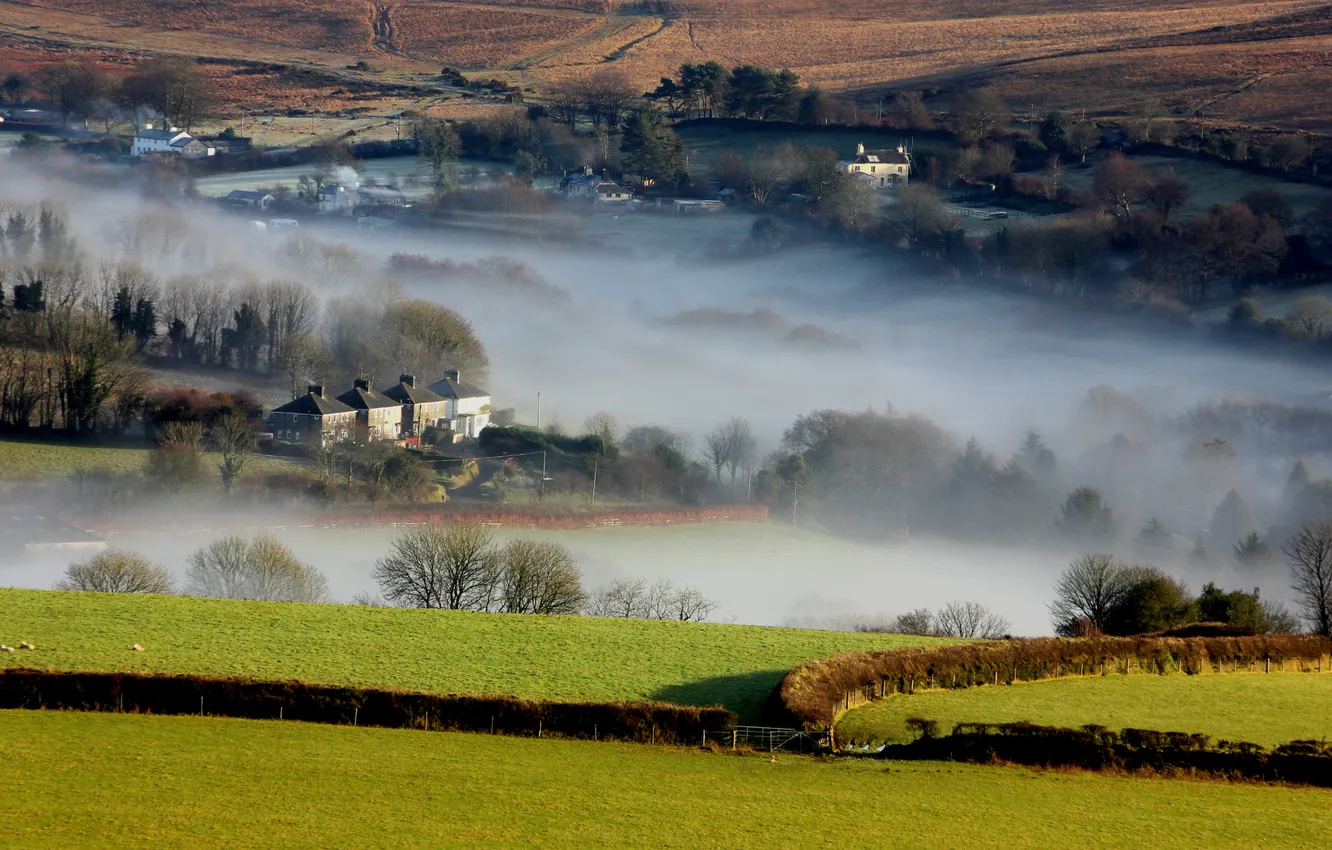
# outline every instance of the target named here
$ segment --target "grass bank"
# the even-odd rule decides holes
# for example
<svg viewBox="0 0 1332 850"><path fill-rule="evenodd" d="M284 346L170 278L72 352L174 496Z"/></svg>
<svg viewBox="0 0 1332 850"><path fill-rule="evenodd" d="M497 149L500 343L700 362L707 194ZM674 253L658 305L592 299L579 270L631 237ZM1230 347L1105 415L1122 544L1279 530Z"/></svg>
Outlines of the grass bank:
<svg viewBox="0 0 1332 850"><path fill-rule="evenodd" d="M1180 848L1315 847L1332 831L1326 791L1202 782L1043 772L1014 768L780 757L715 755L631 745L307 725L289 722L3 710L0 714L0 783L17 790L0 810L0 833L28 848L127 845L146 847L462 846L773 847L840 846L1058 848L1074 846Z"/></svg>
<svg viewBox="0 0 1332 850"><path fill-rule="evenodd" d="M1005 723L1027 721L1040 725L1074 727L1095 723L1112 729L1133 728L1201 733L1216 739L1240 740L1270 746L1297 739L1332 739L1332 673L1229 673L1222 675L1109 676L1065 679L951 690L922 691L912 695L897 695L850 710L837 725L838 741L908 742L915 737L904 725L909 716L937 720L944 734L959 722Z"/></svg>
<svg viewBox="0 0 1332 850"><path fill-rule="evenodd" d="M0 664L67 670L130 671L253 677L261 679L390 687L447 693L498 694L550 700L589 701L656 699L688 705L721 704L752 720L786 671L796 663L839 652L870 648L889 649L930 642L921 638L764 627L563 616L559 617L215 600L198 598L0 589L0 643L14 646L30 640L38 649L0 656ZM143 653L129 649L135 642L146 647Z"/></svg>
<svg viewBox="0 0 1332 850"><path fill-rule="evenodd" d="M136 474L141 472L150 450L146 447L97 446L74 442L0 438L0 479L26 479L63 477L94 470L104 470L120 474ZM245 475L250 475L293 468L300 465L297 460L256 454L246 466ZM204 453L205 470L211 478L216 478L216 454Z"/></svg>

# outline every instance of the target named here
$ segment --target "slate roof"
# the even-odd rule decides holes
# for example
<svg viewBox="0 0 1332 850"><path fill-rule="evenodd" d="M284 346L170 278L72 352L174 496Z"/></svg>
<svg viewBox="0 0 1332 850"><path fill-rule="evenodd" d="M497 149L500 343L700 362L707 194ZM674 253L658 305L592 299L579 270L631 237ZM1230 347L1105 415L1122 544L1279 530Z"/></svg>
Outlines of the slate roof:
<svg viewBox="0 0 1332 850"><path fill-rule="evenodd" d="M863 164L896 164L905 165L909 164L909 158L906 153L895 150L867 150L863 153L857 154L853 162Z"/></svg>
<svg viewBox="0 0 1332 850"><path fill-rule="evenodd" d="M400 383L385 390L384 395L398 403L409 404L422 404L444 402L445 398L428 388L411 386L405 383Z"/></svg>
<svg viewBox="0 0 1332 850"><path fill-rule="evenodd" d="M399 406L399 402L394 401L385 395L374 390L354 386L352 389L338 396L337 400L353 409L366 410L393 407Z"/></svg>
<svg viewBox="0 0 1332 850"><path fill-rule="evenodd" d="M269 196L269 193L251 190L241 190L237 189L230 192L227 196L228 199L251 201L260 201L264 198Z"/></svg>
<svg viewBox="0 0 1332 850"><path fill-rule="evenodd" d="M180 131L173 131L158 129L147 129L138 131L135 135L136 138L152 140L166 141L170 141L180 135Z"/></svg>
<svg viewBox="0 0 1332 850"><path fill-rule="evenodd" d="M489 397L489 392L475 385L448 377L446 377L440 381L429 386L429 390L445 398L459 399Z"/></svg>
<svg viewBox="0 0 1332 850"><path fill-rule="evenodd" d="M311 415L325 415L351 412L355 409L337 399L332 399L316 395L312 393L308 393L272 410L273 413L289 413Z"/></svg>

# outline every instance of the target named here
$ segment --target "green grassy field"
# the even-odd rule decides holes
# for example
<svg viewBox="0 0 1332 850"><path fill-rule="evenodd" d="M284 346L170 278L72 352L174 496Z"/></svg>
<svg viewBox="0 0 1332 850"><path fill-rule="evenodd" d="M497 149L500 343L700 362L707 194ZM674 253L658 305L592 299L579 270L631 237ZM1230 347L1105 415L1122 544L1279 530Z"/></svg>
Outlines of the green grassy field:
<svg viewBox="0 0 1332 850"><path fill-rule="evenodd" d="M1094 723L1114 729L1135 728L1208 734L1215 739L1243 740L1270 746L1292 740L1332 738L1332 674L1239 673L1191 676L1113 675L1104 677L1070 678L1009 686L985 686L959 690L939 690L893 697L848 711L837 727L838 739L869 741L909 741L914 737L903 724L907 717L922 717L939 721L942 731L950 731L957 722L1020 722L1073 727Z"/></svg>
<svg viewBox="0 0 1332 850"><path fill-rule="evenodd" d="M0 644L35 643L37 650L0 655L0 664L68 670L136 671L250 676L267 679L297 679L315 683L387 686L438 692L514 695L535 698L600 701L654 698L684 704L721 704L752 718L788 669L799 662L841 651L920 644L929 639L780 628L563 616L556 617L200 599L196 598L0 589ZM147 651L129 650L137 642Z"/></svg>
<svg viewBox="0 0 1332 850"><path fill-rule="evenodd" d="M139 473L142 469L150 448L96 446L66 442L11 439L0 439L0 479L23 479L67 476L82 472L98 469L124 474ZM250 460L245 471L246 475L291 468L299 463L292 459L257 455ZM205 453L205 468L210 474L215 471L216 461L214 454Z"/></svg>
<svg viewBox="0 0 1332 850"><path fill-rule="evenodd" d="M1332 829L1328 790L1048 772L962 765L710 754L646 746L200 718L0 710L0 782L11 791L0 813L0 836L24 848L104 846L169 847L533 846L672 847L1072 847L1234 848L1323 846Z"/></svg>

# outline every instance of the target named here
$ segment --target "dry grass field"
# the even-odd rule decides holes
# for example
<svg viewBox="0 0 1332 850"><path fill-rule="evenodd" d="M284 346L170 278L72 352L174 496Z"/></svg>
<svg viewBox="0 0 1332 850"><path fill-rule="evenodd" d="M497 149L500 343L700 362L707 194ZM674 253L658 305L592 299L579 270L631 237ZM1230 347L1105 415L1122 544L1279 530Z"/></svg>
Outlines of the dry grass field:
<svg viewBox="0 0 1332 850"><path fill-rule="evenodd" d="M871 102L903 86L939 89L944 106L950 91L984 82L1000 87L1013 104L1072 107L1104 114L1121 113L1145 97L1158 96L1178 112L1220 122L1318 130L1332 125L1332 99L1325 97L1325 83L1332 81L1332 7L1327 0L1272 0L1268 2L1100 0L1071 4L1045 0L927 0L884 14L882 4L861 0L834 3L797 0L700 0L658 14L608 0L295 0L238 0L225 6L180 0L0 0L0 47L43 55L18 62L30 65L91 48L99 61L126 65L128 50L277 63L373 83L427 85L442 64L506 78L535 89L603 66L622 70L644 89L685 61L745 62L796 69L806 81ZM287 108L336 112L368 107L376 114L404 107L281 74L241 81L232 74L222 81L224 108L257 103L274 115ZM350 70L360 60L372 64L369 72Z"/></svg>

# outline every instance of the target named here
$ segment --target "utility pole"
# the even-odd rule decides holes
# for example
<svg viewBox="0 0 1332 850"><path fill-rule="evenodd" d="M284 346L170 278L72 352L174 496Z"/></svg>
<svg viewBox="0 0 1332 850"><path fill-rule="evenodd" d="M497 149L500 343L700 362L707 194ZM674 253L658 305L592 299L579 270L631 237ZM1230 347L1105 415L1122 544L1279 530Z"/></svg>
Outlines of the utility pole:
<svg viewBox="0 0 1332 850"><path fill-rule="evenodd" d="M594 459L594 474L592 482L592 492L591 499L594 506L595 503L596 495L597 477L599 462L599 456Z"/></svg>
<svg viewBox="0 0 1332 850"><path fill-rule="evenodd" d="M541 414L541 394L539 391L537 394L537 431L541 431L541 423L542 419Z"/></svg>
<svg viewBox="0 0 1332 850"><path fill-rule="evenodd" d="M544 449L542 453L543 456L541 478L539 493L539 501L544 501L544 488L547 476L546 471L547 453Z"/></svg>

